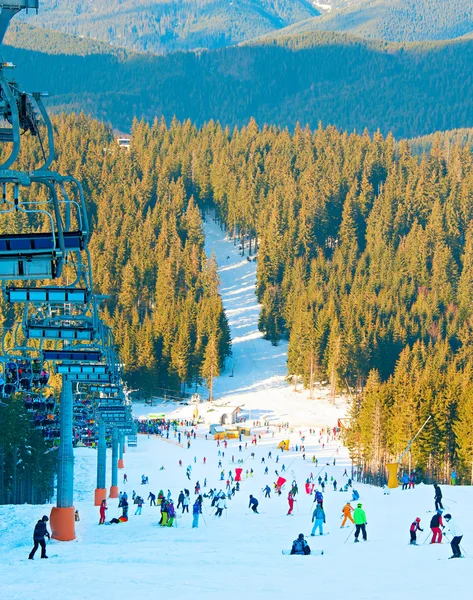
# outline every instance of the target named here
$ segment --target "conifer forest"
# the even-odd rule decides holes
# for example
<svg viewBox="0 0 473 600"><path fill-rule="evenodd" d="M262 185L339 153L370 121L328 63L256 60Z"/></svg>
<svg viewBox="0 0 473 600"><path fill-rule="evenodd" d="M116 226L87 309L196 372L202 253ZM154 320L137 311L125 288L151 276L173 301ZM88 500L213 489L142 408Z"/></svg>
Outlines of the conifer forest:
<svg viewBox="0 0 473 600"><path fill-rule="evenodd" d="M333 394L345 389L351 393L351 425L346 434L352 455L373 474L384 471L384 463L396 458L429 415L433 415L411 451L412 466L431 477L445 477L454 461L468 478L473 467L472 316L473 272L473 159L469 148L443 145L440 135L433 139L430 154L415 157L407 141L396 142L392 136L347 134L332 127L289 131L273 127L259 127L253 119L244 127L230 131L211 121L200 129L188 122L156 120L152 125L134 121L129 152L118 147L110 128L81 114L55 118L61 169L83 178L94 229L90 245L100 292L108 295L103 316L114 326L128 382L149 394L172 390L177 395L219 374L231 352L231 340L219 293L215 261L204 256L202 218L216 218L257 260L257 296L262 305L259 328L273 345L289 339L287 373L294 385L313 389L317 381L329 383Z"/></svg>

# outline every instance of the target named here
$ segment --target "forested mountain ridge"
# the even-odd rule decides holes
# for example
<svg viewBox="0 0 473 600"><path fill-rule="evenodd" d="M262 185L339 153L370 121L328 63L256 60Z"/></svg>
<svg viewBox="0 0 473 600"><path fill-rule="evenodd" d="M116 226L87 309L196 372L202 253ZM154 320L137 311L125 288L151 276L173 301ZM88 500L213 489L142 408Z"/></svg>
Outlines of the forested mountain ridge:
<svg viewBox="0 0 473 600"><path fill-rule="evenodd" d="M444 40L462 37L473 32L473 5L470 0L395 0L359 0L345 4L341 4L320 18L313 18L291 25L284 29L269 35L283 36L319 30L346 32L368 38L385 40L393 42L406 42L432 40Z"/></svg>
<svg viewBox="0 0 473 600"><path fill-rule="evenodd" d="M75 38L67 38L63 54L54 33L44 40L42 30L32 30L31 37L18 28L9 33L9 43L21 43L27 36L30 47L38 51L3 46L3 57L20 65L14 75L28 89L48 90L52 95L47 104L57 111L83 110L123 131L129 130L134 116L152 121L156 116L189 118L198 125L213 119L231 127L244 125L253 116L257 122L293 128L298 121L316 128L319 121L349 130L392 131L397 138L418 136L436 131L472 126L473 122L473 72L473 40L405 45L392 45L329 32L318 32L254 45L199 52L177 53L160 57L147 54L136 54L114 49L106 54L80 42L81 57L71 53ZM43 41L53 55L41 51Z"/></svg>
<svg viewBox="0 0 473 600"><path fill-rule="evenodd" d="M30 13L25 18L30 24L82 36L135 50L159 53L200 48L215 48L235 44L319 14L310 0L182 0L176 1L160 0L42 0L39 13L36 17Z"/></svg>

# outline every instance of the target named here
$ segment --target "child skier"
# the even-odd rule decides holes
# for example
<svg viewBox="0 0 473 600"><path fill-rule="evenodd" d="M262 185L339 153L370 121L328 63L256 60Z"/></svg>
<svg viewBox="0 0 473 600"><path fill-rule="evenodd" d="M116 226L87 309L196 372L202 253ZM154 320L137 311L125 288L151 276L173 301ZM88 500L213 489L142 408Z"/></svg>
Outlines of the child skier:
<svg viewBox="0 0 473 600"><path fill-rule="evenodd" d="M420 527L421 518L417 517L410 527L410 544L416 545L417 543L417 539L416 532L419 531L424 531Z"/></svg>
<svg viewBox="0 0 473 600"><path fill-rule="evenodd" d="M103 499L100 506L100 516L99 525L105 523L105 518L106 514L105 512L107 509L106 501L107 500Z"/></svg>

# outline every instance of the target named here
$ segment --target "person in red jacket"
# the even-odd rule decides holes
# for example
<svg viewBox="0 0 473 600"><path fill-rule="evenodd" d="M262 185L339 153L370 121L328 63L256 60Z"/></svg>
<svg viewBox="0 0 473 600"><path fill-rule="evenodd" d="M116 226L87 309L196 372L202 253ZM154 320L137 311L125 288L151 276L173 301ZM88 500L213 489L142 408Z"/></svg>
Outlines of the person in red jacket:
<svg viewBox="0 0 473 600"><path fill-rule="evenodd" d="M416 545L417 541L416 542L417 538L416 534L418 530L422 532L424 530L420 528L420 524L421 518L417 517L410 527L410 544Z"/></svg>
<svg viewBox="0 0 473 600"><path fill-rule="evenodd" d="M104 524L105 522L105 511L107 510L106 499L102 500L100 507L100 517L99 524Z"/></svg>
<svg viewBox="0 0 473 600"><path fill-rule="evenodd" d="M291 515L293 510L294 504L294 500L292 492L290 491L288 494L288 499L289 509L287 515Z"/></svg>

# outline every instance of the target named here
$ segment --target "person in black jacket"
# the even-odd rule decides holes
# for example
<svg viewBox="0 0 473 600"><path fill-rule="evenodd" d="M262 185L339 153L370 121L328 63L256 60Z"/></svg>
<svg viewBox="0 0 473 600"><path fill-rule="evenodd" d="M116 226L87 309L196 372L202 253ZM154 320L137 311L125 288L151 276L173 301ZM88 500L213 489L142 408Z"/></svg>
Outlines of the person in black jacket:
<svg viewBox="0 0 473 600"><path fill-rule="evenodd" d="M435 510L443 509L444 508L442 504L442 493L440 488L438 484L436 483L434 484L435 494L435 498L434 496L435 504Z"/></svg>
<svg viewBox="0 0 473 600"><path fill-rule="evenodd" d="M43 516L37 523L35 527L33 536L34 546L30 553L28 558L32 560L37 549L40 544L41 548L41 558L48 558L46 554L46 543L44 539L46 535L50 540L50 535L47 529L46 524L48 520L49 520L47 516Z"/></svg>

